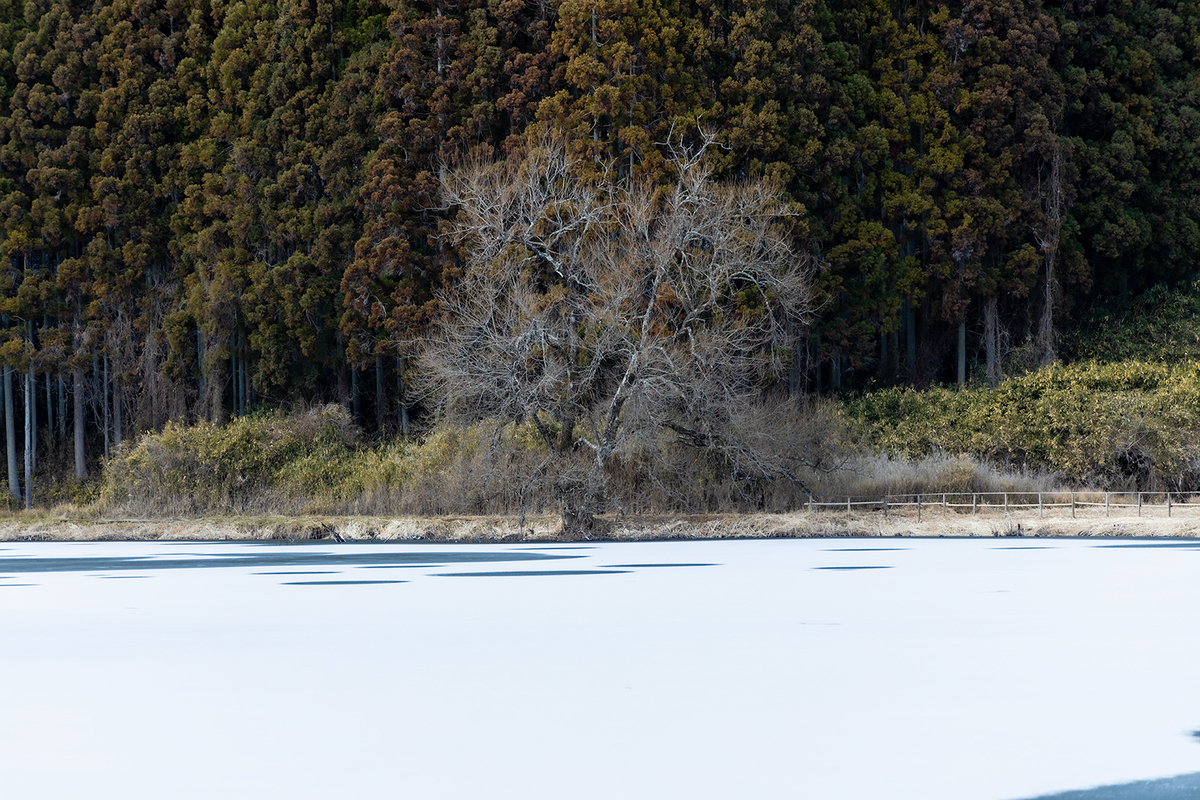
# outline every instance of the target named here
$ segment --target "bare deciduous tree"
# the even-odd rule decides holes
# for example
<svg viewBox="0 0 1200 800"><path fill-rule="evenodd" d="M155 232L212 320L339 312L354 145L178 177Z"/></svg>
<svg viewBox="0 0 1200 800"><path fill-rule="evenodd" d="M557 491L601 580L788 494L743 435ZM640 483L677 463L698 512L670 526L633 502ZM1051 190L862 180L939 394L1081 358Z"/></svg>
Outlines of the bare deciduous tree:
<svg viewBox="0 0 1200 800"><path fill-rule="evenodd" d="M440 174L444 203L459 210L452 236L464 255L463 276L441 299L444 314L424 351L424 371L450 416L471 420L524 421L535 426L549 453L541 469L555 481L562 500L564 532L586 536L607 499L606 471L615 457L652 455L674 441L714 453L736 475L770 479L784 476L790 468L784 459L767 456L761 447L764 432L741 429L762 420L763 389L784 371L796 325L809 317L809 260L791 247L786 225L790 213L775 187L760 180L724 186L714 183L700 153L679 154L674 163L678 178L668 186L620 182L612 169L581 170L560 141L548 139L503 163L474 160Z"/></svg>

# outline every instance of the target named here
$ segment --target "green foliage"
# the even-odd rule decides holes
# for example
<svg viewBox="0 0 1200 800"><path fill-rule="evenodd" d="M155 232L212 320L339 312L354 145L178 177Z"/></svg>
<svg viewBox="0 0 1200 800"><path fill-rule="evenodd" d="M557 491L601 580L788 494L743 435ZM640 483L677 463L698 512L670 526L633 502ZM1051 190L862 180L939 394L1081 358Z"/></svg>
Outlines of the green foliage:
<svg viewBox="0 0 1200 800"><path fill-rule="evenodd" d="M481 512L514 507L522 487L534 474L545 449L531 426L479 424L464 428L446 426L436 429L421 443L396 440L366 447L347 413L338 405L329 405L290 415L273 412L251 414L223 424L167 425L161 432L144 434L134 445L121 451L106 464L96 503L103 511L147 516L244 513L332 513L336 512L417 513Z"/></svg>
<svg viewBox="0 0 1200 800"><path fill-rule="evenodd" d="M275 503L328 495L341 487L348 462L352 460L358 434L345 411L334 404L293 416L271 413L249 415L219 426L208 422L186 427L170 423L159 433L146 434L132 447L117 454L105 466L100 502L105 506L172 509L176 513L242 512Z"/></svg>
<svg viewBox="0 0 1200 800"><path fill-rule="evenodd" d="M1200 359L1200 280L1188 286L1172 289L1159 283L1131 301L1099 304L1081 314L1080 321L1068 334L1066 343L1069 355L1075 358L1108 361L1138 360L1171 363Z"/></svg>
<svg viewBox="0 0 1200 800"><path fill-rule="evenodd" d="M1200 485L1200 363L1190 362L1176 366L1142 362L1103 363L1085 362L1065 367L1055 366L1003 382L998 388L935 389L919 392L898 387L865 394L846 401L846 411L872 447L912 458L935 453L968 454L997 464L1057 472L1078 485L1194 490Z"/></svg>
<svg viewBox="0 0 1200 800"><path fill-rule="evenodd" d="M579 150L647 182L669 180L669 145L694 143L699 126L716 132L721 146L710 151L718 178L768 176L795 202L795 235L822 264L813 288L819 318L804 332L797 385L933 384L952 379L958 324L966 325L968 359L1003 364L1008 343L1027 341L1030 364L1047 356L1035 333L1042 319L1079 332L1064 343L1070 358L1172 362L1200 357L1196 294L1153 290L1126 306L1106 300L1193 280L1200 263L1200 18L1195 0L989 0L908 4L879 0L751 0L730 4L652 0L301 1L111 0L101 3L0 0L0 268L1 362L56 377L83 370L86 398L123 397L127 437L172 421L221 420L256 401L269 407L348 398L355 376L368 388L361 422L383 433L398 423L410 340L421 337L439 313L438 293L457 279L461 261L441 237L453 215L437 197L436 168L475 148L508 155L549 127L563 131ZM105 448L99 408L85 420L91 464ZM1061 219L1052 212L1051 167L1062 156ZM994 311L994 338L982 344L987 309Z"/></svg>

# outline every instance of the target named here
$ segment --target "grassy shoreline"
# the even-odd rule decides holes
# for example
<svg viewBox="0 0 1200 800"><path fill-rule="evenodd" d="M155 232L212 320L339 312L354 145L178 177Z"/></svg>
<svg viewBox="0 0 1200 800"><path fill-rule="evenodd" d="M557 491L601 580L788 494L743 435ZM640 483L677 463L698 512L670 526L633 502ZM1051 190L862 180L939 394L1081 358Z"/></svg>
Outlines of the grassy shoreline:
<svg viewBox="0 0 1200 800"><path fill-rule="evenodd" d="M1105 538L1200 538L1200 515L1175 516L1092 516L1073 518L1066 515L1039 517L1036 513L988 514L975 515L927 510L921 518L898 514L797 512L782 514L720 514L652 516L606 520L591 541L646 541L782 538L875 538L908 537L1004 538L1088 537ZM23 512L0 517L0 541L232 541L417 542L473 544L490 543L557 543L582 540L561 537L561 519L554 514L527 518L524 530L517 530L517 516L372 517L368 516L233 516L184 519L110 519Z"/></svg>

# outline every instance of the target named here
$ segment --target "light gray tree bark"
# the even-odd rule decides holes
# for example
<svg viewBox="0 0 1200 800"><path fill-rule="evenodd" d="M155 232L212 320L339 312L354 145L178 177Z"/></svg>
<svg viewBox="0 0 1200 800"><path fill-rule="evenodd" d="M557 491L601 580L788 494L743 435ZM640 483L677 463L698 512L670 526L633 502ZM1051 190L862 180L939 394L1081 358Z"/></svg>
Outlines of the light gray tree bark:
<svg viewBox="0 0 1200 800"><path fill-rule="evenodd" d="M809 316L809 260L792 246L782 226L791 213L775 187L765 182L716 185L699 153L676 153L677 180L666 188L618 178L615 165L574 161L561 140L545 139L520 158L498 163L474 162L440 173L444 203L460 210L452 239L466 250L465 274L452 291L442 294L443 322L428 338L421 369L452 419L522 421L534 427L550 454L544 468L561 493L564 533L588 536L608 491L606 468L617 453L650 455L673 443L707 451L735 475L772 479L787 477L797 462L770 455L761 437L785 417L763 409L764 377L783 380L789 343Z"/></svg>
<svg viewBox="0 0 1200 800"><path fill-rule="evenodd" d="M22 496L19 474L18 457L18 450L14 412L12 368L6 365L3 369L3 385L7 456L8 483L10 493L13 498L20 501Z"/></svg>
<svg viewBox="0 0 1200 800"><path fill-rule="evenodd" d="M25 509L32 509L34 458L35 441L34 436L36 404L33 394L33 384L32 365L24 377L25 393L25 442L24 457L25 479Z"/></svg>
<svg viewBox="0 0 1200 800"><path fill-rule="evenodd" d="M73 426L75 475L77 479L82 480L88 476L85 454L85 382L82 367L76 366L72 372L74 401L73 412Z"/></svg>

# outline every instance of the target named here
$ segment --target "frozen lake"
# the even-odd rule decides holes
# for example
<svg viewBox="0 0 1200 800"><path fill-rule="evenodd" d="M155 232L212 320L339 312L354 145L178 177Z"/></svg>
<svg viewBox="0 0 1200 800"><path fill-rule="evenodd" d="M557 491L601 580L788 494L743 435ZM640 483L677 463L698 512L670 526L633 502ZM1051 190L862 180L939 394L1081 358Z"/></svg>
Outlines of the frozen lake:
<svg viewBox="0 0 1200 800"><path fill-rule="evenodd" d="M1000 539L844 539L546 545L115 543L0 543L0 787L11 798L555 798L801 798L817 800L1017 800L1061 793L1069 799L1200 798L1200 542Z"/></svg>

